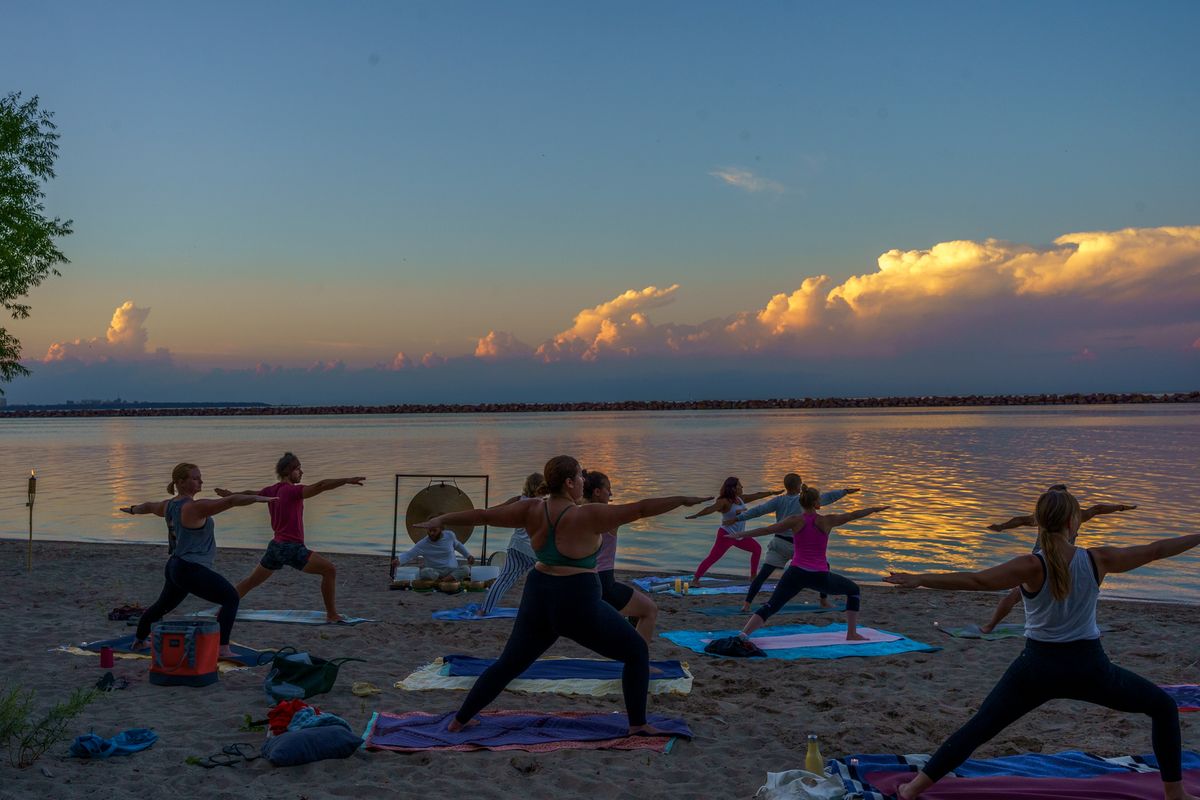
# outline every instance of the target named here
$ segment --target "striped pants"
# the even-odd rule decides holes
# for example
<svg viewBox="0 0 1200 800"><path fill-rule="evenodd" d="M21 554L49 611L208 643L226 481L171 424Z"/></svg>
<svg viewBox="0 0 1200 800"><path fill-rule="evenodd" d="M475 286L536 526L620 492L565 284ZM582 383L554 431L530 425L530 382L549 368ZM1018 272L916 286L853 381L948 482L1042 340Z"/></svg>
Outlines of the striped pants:
<svg viewBox="0 0 1200 800"><path fill-rule="evenodd" d="M513 587L519 578L525 575L536 564L535 560L526 553L522 551L510 548L506 552L506 559L499 575L489 588L482 606L482 615L488 615L499 602L503 595Z"/></svg>

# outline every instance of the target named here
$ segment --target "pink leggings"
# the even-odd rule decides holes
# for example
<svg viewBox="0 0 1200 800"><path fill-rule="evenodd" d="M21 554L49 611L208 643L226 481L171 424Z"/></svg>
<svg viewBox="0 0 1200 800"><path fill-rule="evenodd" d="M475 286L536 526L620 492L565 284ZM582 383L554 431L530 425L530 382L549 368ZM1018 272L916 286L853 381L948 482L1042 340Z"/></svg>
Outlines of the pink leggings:
<svg viewBox="0 0 1200 800"><path fill-rule="evenodd" d="M722 558L732 546L751 553L750 576L757 574L762 548L754 538L736 539L729 535L724 527L719 527L717 533L716 539L711 550L696 570L692 582L698 582L703 575L718 561Z"/></svg>

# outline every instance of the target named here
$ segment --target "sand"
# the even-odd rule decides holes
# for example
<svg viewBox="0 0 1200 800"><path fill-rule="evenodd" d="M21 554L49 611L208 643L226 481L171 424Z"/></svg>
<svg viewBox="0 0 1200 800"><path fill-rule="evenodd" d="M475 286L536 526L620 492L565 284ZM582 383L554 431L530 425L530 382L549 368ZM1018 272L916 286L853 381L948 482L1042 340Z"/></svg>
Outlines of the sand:
<svg viewBox="0 0 1200 800"><path fill-rule="evenodd" d="M973 711L1023 645L1020 639L985 642L953 639L933 629L934 620L953 625L984 621L998 597L990 594L899 590L882 585L864 587L862 622L945 648L937 653L821 661L738 661L699 655L658 638L651 646L651 658L685 660L696 677L691 696L652 696L650 712L684 716L696 735L666 755L607 751L567 751L544 754L493 752L429 754L358 753L348 759L280 769L261 761L207 771L184 763L188 756L207 756L236 741L261 742L262 734L238 732L244 714L265 718L264 669L225 674L216 686L200 689L158 687L147 683L147 661L117 661L113 673L130 681L130 688L103 695L76 720L71 731L110 735L129 727L151 727L162 737L152 749L127 757L89 763L68 757L66 740L28 769L0 765L0 799L186 795L201 798L318 798L347 796L689 798L751 798L768 772L802 767L806 735L816 733L827 758L863 752L929 753ZM494 657L505 643L511 619L463 623L430 621L430 611L476 601L479 597L388 591L386 558L337 554L340 611L381 621L354 627L237 623L233 640L265 650L290 644L323 657L358 656L368 661L345 666L333 692L309 700L362 728L374 710L443 712L457 708L462 692L404 692L392 683L440 655L457 652ZM149 606L161 587L165 546L46 543L35 544L33 573L25 573L25 544L0 540L0 654L0 686L34 688L41 708L100 678L99 659L49 651L57 645L122 635L132 630L105 617L110 609L130 602ZM1104 601L1100 613L1109 657L1161 684L1197 682L1200 644L1194 634L1199 610L1196 606ZM1081 748L1104 756L1150 752L1148 719L1058 700L1014 725L978 752L980 757ZM321 609L318 578L285 569L242 601L246 608ZM707 629L739 626L740 620L695 614L696 607L739 602L735 596L660 598L660 629ZM620 711L620 699L504 693L493 708ZM216 567L235 582L252 570L259 553L222 548ZM842 622L841 613L780 616L779 624ZM368 700L351 695L351 683L362 679L384 690ZM1184 748L1197 748L1194 715L1182 715ZM585 650L563 640L549 654L587 657ZM177 614L209 606L191 597Z"/></svg>

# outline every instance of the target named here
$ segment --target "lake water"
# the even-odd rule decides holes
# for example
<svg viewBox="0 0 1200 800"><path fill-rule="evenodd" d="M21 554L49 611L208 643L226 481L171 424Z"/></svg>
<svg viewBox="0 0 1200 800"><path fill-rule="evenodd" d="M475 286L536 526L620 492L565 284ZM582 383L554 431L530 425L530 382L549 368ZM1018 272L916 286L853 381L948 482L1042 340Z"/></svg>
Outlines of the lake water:
<svg viewBox="0 0 1200 800"><path fill-rule="evenodd" d="M64 419L0 419L0 537L27 536L26 480L32 467L39 475L33 527L38 538L95 542L163 542L166 528L158 517L121 515L118 506L164 498L172 466L182 460L200 464L207 489L260 487L273 482L273 465L283 450L294 450L303 460L307 480L365 474L366 486L336 489L306 503L306 529L309 546L321 551L387 553L391 546L397 485L401 519L409 500L428 479L395 479L395 473L488 474L492 504L519 492L523 478L555 454L568 453L611 476L616 502L669 494L715 494L725 476L738 475L748 492L778 488L789 470L822 489L859 485L863 490L829 510L890 503L888 511L842 528L831 537L830 558L835 569L858 579L877 580L889 568L917 571L981 568L1027 551L1036 535L1032 528L993 534L985 526L1031 510L1041 489L1064 481L1084 503L1125 501L1140 504L1136 511L1098 518L1084 527L1081 543L1139 543L1195 531L1200 502L1200 406L1135 406L622 413L268 417L160 417ZM693 569L713 544L715 517L689 522L681 510L623 528L618 564L663 571ZM1200 602L1199 551L1105 580L1111 595ZM255 506L227 511L216 520L221 546L262 547L271 537L265 509ZM748 555L732 549L716 569L732 573L748 570ZM484 503L482 480L457 480L478 506ZM488 531L488 552L505 546L508 530ZM468 545L477 554L483 542L478 529Z"/></svg>

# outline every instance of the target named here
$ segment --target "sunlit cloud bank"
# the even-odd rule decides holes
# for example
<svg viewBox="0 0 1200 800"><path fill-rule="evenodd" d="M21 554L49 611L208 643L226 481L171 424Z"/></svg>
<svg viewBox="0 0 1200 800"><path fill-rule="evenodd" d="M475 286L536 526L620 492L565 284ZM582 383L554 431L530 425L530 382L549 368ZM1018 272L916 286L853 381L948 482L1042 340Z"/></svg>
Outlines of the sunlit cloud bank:
<svg viewBox="0 0 1200 800"><path fill-rule="evenodd" d="M102 386L126 387L121 396L145 399L235 399L293 403L487 402L542 400L736 398L753 396L1191 390L1200 382L1200 226L1071 233L1044 247L993 240L944 242L922 250L890 250L879 257L876 270L838 281L826 275L797 276L796 288L767 297L761 306L692 324L658 320L684 288L676 284L630 289L578 312L568 327L532 345L503 330L487 331L469 353L411 356L399 349L390 363L350 366L340 361L293 367L199 370L177 362L165 349L148 352L147 310L127 302L117 309L105 337L53 344L33 377L13 383L9 402L54 402L71 397L103 395Z"/></svg>
<svg viewBox="0 0 1200 800"><path fill-rule="evenodd" d="M766 192L776 194L782 194L786 188L779 182L757 175L751 171L735 167L726 167L710 171L710 175L717 178L727 185L752 193Z"/></svg>
<svg viewBox="0 0 1200 800"><path fill-rule="evenodd" d="M132 300L127 300L115 310L105 336L59 342L51 344L42 360L48 362L75 360L90 362L116 359L129 360L148 358L169 358L169 353L164 347L151 352L147 352L148 332L145 323L152 309L137 307Z"/></svg>

